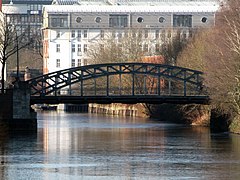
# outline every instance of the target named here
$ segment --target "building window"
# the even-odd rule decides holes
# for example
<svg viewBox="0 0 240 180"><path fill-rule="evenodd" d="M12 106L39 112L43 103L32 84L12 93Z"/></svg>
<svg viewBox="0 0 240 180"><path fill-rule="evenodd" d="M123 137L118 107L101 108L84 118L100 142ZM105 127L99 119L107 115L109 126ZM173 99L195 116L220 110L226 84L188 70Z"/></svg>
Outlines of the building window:
<svg viewBox="0 0 240 180"><path fill-rule="evenodd" d="M161 40L164 41L165 41L166 33L164 29L163 31L162 29L161 33L160 37L161 35Z"/></svg>
<svg viewBox="0 0 240 180"><path fill-rule="evenodd" d="M136 38L136 32L134 30L132 33L132 38Z"/></svg>
<svg viewBox="0 0 240 180"><path fill-rule="evenodd" d="M83 47L84 52L87 52L87 44L84 44L84 49Z"/></svg>
<svg viewBox="0 0 240 180"><path fill-rule="evenodd" d="M173 15L173 27L192 27L192 15Z"/></svg>
<svg viewBox="0 0 240 180"><path fill-rule="evenodd" d="M78 59L77 61L77 65L80 66L81 66L81 59Z"/></svg>
<svg viewBox="0 0 240 180"><path fill-rule="evenodd" d="M100 37L103 38L104 38L104 30L101 30L100 33Z"/></svg>
<svg viewBox="0 0 240 180"><path fill-rule="evenodd" d="M145 38L148 38L148 30L145 30Z"/></svg>
<svg viewBox="0 0 240 180"><path fill-rule="evenodd" d="M204 17L201 19L202 23L206 23L207 21L207 17Z"/></svg>
<svg viewBox="0 0 240 180"><path fill-rule="evenodd" d="M122 33L120 32L119 31L117 35L119 40L120 39L122 38Z"/></svg>
<svg viewBox="0 0 240 180"><path fill-rule="evenodd" d="M75 30L72 30L71 35L72 38L75 38Z"/></svg>
<svg viewBox="0 0 240 180"><path fill-rule="evenodd" d="M87 59L83 59L83 64L84 66L87 65Z"/></svg>
<svg viewBox="0 0 240 180"><path fill-rule="evenodd" d="M77 37L80 38L81 38L81 30L78 30L77 33Z"/></svg>
<svg viewBox="0 0 240 180"><path fill-rule="evenodd" d="M139 48L142 52L142 44L140 42L139 47Z"/></svg>
<svg viewBox="0 0 240 180"><path fill-rule="evenodd" d="M109 20L109 27L128 27L128 15L110 15Z"/></svg>
<svg viewBox="0 0 240 180"><path fill-rule="evenodd" d="M59 30L56 34L56 38L60 38L61 34L61 32Z"/></svg>
<svg viewBox="0 0 240 180"><path fill-rule="evenodd" d="M53 18L52 17L51 22L52 27L57 27L58 25L58 18ZM21 21L23 22L24 22L23 19L24 21L24 17L23 16Z"/></svg>
<svg viewBox="0 0 240 180"><path fill-rule="evenodd" d="M56 44L56 52L60 52L60 44Z"/></svg>
<svg viewBox="0 0 240 180"><path fill-rule="evenodd" d="M104 44L100 44L100 51L103 52L104 50Z"/></svg>
<svg viewBox="0 0 240 180"><path fill-rule="evenodd" d="M87 30L84 30L83 35L84 33L84 38L87 38Z"/></svg>
<svg viewBox="0 0 240 180"><path fill-rule="evenodd" d="M100 23L101 22L101 18L100 17L96 17L95 21L96 23Z"/></svg>
<svg viewBox="0 0 240 180"><path fill-rule="evenodd" d="M81 52L81 44L78 44L77 47L77 52Z"/></svg>
<svg viewBox="0 0 240 180"><path fill-rule="evenodd" d="M80 17L77 17L76 20L77 23L80 23L84 20Z"/></svg>
<svg viewBox="0 0 240 180"><path fill-rule="evenodd" d="M160 23L162 23L166 20L165 19L164 17L160 17L159 20Z"/></svg>
<svg viewBox="0 0 240 180"><path fill-rule="evenodd" d="M112 31L112 38L115 39L116 37L116 31Z"/></svg>
<svg viewBox="0 0 240 180"><path fill-rule="evenodd" d="M60 66L60 59L56 59L56 67L59 68Z"/></svg>
<svg viewBox="0 0 240 180"><path fill-rule="evenodd" d="M76 52L75 51L75 44L72 44L72 53Z"/></svg>
<svg viewBox="0 0 240 180"><path fill-rule="evenodd" d="M21 17L21 22L23 23L27 23L28 21L28 17L24 15L22 16ZM58 22L54 22L57 20L54 19L52 23L55 24Z"/></svg>
<svg viewBox="0 0 240 180"><path fill-rule="evenodd" d="M124 34L124 38L128 38L129 34L129 32L125 31Z"/></svg>
<svg viewBox="0 0 240 180"><path fill-rule="evenodd" d="M75 67L75 59L72 59L71 66L71 67Z"/></svg>
<svg viewBox="0 0 240 180"><path fill-rule="evenodd" d="M172 37L172 33L171 30L168 30L167 35L168 38L170 39Z"/></svg>
<svg viewBox="0 0 240 180"><path fill-rule="evenodd" d="M51 26L54 27L68 27L68 23L66 22L68 22L67 17L63 16L65 17L57 16L59 17L53 16L55 17L51 17L50 21L51 19Z"/></svg>
<svg viewBox="0 0 240 180"><path fill-rule="evenodd" d="M137 20L138 23L143 23L144 21L145 20L141 17L138 17Z"/></svg>
<svg viewBox="0 0 240 180"><path fill-rule="evenodd" d="M155 38L158 39L159 37L159 30L156 30L155 33Z"/></svg>
<svg viewBox="0 0 240 180"><path fill-rule="evenodd" d="M187 33L188 32L184 31L182 33L182 39L185 40L187 39Z"/></svg>
<svg viewBox="0 0 240 180"><path fill-rule="evenodd" d="M142 36L142 31L140 29L138 33L138 38L140 38L141 40Z"/></svg>
<svg viewBox="0 0 240 180"><path fill-rule="evenodd" d="M158 53L160 52L160 46L157 42L157 44L155 44L155 52Z"/></svg>
<svg viewBox="0 0 240 180"><path fill-rule="evenodd" d="M148 44L144 44L144 52L148 52Z"/></svg>
<svg viewBox="0 0 240 180"><path fill-rule="evenodd" d="M188 37L193 37L193 31L191 30L189 30L188 35Z"/></svg>

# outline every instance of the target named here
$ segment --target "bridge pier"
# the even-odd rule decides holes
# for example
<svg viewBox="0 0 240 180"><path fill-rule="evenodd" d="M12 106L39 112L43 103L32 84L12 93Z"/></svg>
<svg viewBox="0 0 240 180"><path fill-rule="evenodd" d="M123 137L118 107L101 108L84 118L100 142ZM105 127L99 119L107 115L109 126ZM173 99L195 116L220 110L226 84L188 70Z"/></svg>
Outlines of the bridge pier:
<svg viewBox="0 0 240 180"><path fill-rule="evenodd" d="M29 132L33 132L37 131L37 114L31 109L30 102L30 89L27 83L26 82L18 81L19 82L15 82L14 87L13 89L8 89L6 93L1 95L0 98L2 103L0 105L0 120L8 127L9 131L18 131Z"/></svg>

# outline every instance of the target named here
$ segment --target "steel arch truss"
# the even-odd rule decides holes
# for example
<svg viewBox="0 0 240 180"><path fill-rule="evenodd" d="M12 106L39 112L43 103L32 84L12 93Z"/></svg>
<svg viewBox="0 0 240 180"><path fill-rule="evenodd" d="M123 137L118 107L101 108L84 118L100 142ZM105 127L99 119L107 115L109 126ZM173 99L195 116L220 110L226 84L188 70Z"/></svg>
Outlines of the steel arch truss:
<svg viewBox="0 0 240 180"><path fill-rule="evenodd" d="M180 67L160 64L144 63L114 63L110 64L98 64L83 66L62 70L31 79L28 82L31 88L31 96L61 96L65 95L80 96L121 96L128 95L132 96L139 95L145 95L168 96L175 95L179 96L196 95L201 95L202 83L202 72Z"/></svg>

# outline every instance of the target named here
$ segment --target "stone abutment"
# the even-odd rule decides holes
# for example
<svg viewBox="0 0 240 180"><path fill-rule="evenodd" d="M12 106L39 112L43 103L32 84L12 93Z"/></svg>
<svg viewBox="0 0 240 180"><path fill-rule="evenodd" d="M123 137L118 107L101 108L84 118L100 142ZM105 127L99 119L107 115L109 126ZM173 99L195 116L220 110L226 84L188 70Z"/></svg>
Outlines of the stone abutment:
<svg viewBox="0 0 240 180"><path fill-rule="evenodd" d="M0 121L4 124L5 124L9 131L37 131L37 115L35 111L31 109L30 102L30 88L29 88L27 83L26 82L18 81L19 82L15 82L14 87L11 89L6 90L6 94L0 94Z"/></svg>

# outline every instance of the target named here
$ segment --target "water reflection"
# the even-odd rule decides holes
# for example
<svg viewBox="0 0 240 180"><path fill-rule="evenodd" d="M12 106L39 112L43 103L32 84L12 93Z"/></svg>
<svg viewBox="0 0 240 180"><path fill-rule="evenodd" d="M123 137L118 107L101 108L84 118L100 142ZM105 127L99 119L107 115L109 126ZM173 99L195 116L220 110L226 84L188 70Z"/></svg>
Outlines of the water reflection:
<svg viewBox="0 0 240 180"><path fill-rule="evenodd" d="M236 135L222 134L211 134L208 128L190 127L182 125L160 123L149 119L111 116L103 116L92 114L71 114L52 112L39 113L38 130L37 135L26 136L3 134L0 130L0 157L1 161L0 168L0 178L3 179L101 179L238 179L240 176L240 136Z"/></svg>

